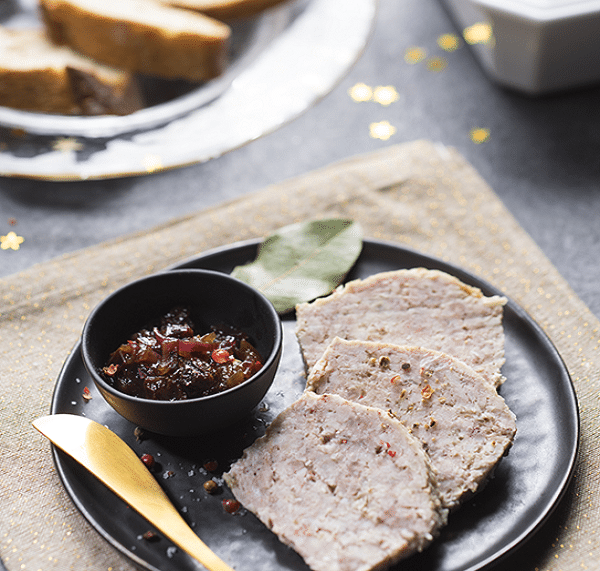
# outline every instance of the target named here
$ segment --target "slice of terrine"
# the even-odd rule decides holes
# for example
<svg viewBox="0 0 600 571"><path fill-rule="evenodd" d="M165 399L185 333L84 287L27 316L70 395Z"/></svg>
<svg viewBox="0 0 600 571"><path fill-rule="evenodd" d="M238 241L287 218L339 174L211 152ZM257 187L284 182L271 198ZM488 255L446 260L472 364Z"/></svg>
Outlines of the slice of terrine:
<svg viewBox="0 0 600 571"><path fill-rule="evenodd" d="M503 309L507 299L500 296L487 297L478 289L463 283L455 277L441 271L415 268L375 274L366 279L351 281L328 296L296 307L297 325L296 332L307 368L311 369L332 340L336 337L425 347L445 352L462 360L498 387L504 380L500 370L504 362L504 333L502 325Z"/></svg>
<svg viewBox="0 0 600 571"><path fill-rule="evenodd" d="M399 419L424 446L436 471L443 505L451 510L476 492L511 446L516 433L516 418L494 387L472 369L457 359L446 354L417 347L402 347L389 344L358 341L347 341L337 338L332 342L314 368L307 381L307 390L319 393L332 393L353 401L385 410Z"/></svg>
<svg viewBox="0 0 600 571"><path fill-rule="evenodd" d="M438 529L446 522L447 511L441 508L434 472L421 445L402 424L381 410L350 402L335 395L318 395L308 392L274 419L264 436L251 445L224 476L235 497L252 512L285 543L297 551L313 571L364 571L383 567L422 549L431 542Z"/></svg>

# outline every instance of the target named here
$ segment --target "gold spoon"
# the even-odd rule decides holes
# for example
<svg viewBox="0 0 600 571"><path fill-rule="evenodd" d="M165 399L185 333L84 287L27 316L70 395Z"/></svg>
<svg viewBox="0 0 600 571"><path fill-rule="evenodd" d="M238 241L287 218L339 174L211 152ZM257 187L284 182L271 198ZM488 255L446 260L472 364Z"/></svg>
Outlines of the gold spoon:
<svg viewBox="0 0 600 571"><path fill-rule="evenodd" d="M205 545L183 519L153 476L131 448L113 432L101 424L80 416L69 414L59 414L38 418L32 425L58 447L81 464L179 547L201 563L210 571L234 571Z"/></svg>

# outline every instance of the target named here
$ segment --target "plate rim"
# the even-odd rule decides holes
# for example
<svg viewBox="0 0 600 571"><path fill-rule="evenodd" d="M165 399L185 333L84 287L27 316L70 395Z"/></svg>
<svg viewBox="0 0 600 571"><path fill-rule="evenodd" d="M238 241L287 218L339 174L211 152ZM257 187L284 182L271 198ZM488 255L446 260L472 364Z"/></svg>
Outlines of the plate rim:
<svg viewBox="0 0 600 571"><path fill-rule="evenodd" d="M523 548L537 533L549 519L563 499L574 476L580 449L581 420L576 390L567 366L555 345L539 324L521 306L495 286L484 279L458 266L434 256L403 246L391 241L367 238L363 238L363 248L361 255L368 249L384 249L393 251L395 255L415 257L427 262L423 267L430 266L447 272L468 284L480 288L485 295L499 295L507 298L506 307L512 311L520 321L525 322L561 366L561 377L563 381L563 389L569 398L568 405L571 435L564 470L548 497L544 502L544 508L524 527L523 531L501 548L485 559L466 567L461 571L483 571L502 562L516 551ZM149 571L161 571L138 556L109 533L97 522L74 491L65 472L65 462L70 462L69 458L61 451L51 444L53 460L62 485L72 501L86 521L111 545L128 558ZM247 249L256 251L263 239L248 239L212 248L168 266L161 271L170 271L226 255L231 252ZM64 373L79 356L80 338L61 367L52 395L51 414L56 414L58 404L56 399Z"/></svg>

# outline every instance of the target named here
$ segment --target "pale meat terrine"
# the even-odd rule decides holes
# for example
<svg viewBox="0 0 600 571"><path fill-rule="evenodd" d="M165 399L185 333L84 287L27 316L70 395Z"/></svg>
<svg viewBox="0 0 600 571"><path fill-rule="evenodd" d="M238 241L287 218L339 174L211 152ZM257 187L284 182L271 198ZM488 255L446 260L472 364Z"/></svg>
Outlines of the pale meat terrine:
<svg viewBox="0 0 600 571"><path fill-rule="evenodd" d="M299 304L296 309L297 321L296 332L307 368L311 369L334 337L425 347L445 352L462 360L497 386L504 382L500 370L504 362L504 333L502 325L503 309L506 299L500 296L487 297L478 289L465 284L456 278L442 271L415 268L377 274L363 280L351 281L328 296L309 303Z"/></svg>
<svg viewBox="0 0 600 571"><path fill-rule="evenodd" d="M334 395L319 396L306 392L301 398L281 413L268 428L266 435L255 442L224 476L235 497L277 535L281 541L295 549L313 571L364 571L384 567L426 547L446 520L447 511L441 508L433 470L421 445L404 426L381 410L353 403Z"/></svg>
<svg viewBox="0 0 600 571"><path fill-rule="evenodd" d="M346 341L336 338L317 363L307 381L307 389L319 393L332 393L356 402L388 411L401 421L423 444L435 467L443 505L452 510L477 490L512 445L516 431L516 419L504 400L488 382L464 363L444 353L415 347L402 347L389 344L355 341Z"/></svg>

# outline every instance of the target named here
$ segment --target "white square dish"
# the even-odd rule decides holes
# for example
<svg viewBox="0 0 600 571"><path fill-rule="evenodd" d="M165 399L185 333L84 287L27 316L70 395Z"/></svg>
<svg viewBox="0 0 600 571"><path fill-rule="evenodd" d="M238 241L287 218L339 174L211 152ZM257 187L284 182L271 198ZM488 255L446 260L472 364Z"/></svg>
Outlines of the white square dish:
<svg viewBox="0 0 600 571"><path fill-rule="evenodd" d="M600 0L443 0L465 39L471 46L485 71L497 82L508 87L533 95L539 95L587 85L600 81Z"/></svg>

